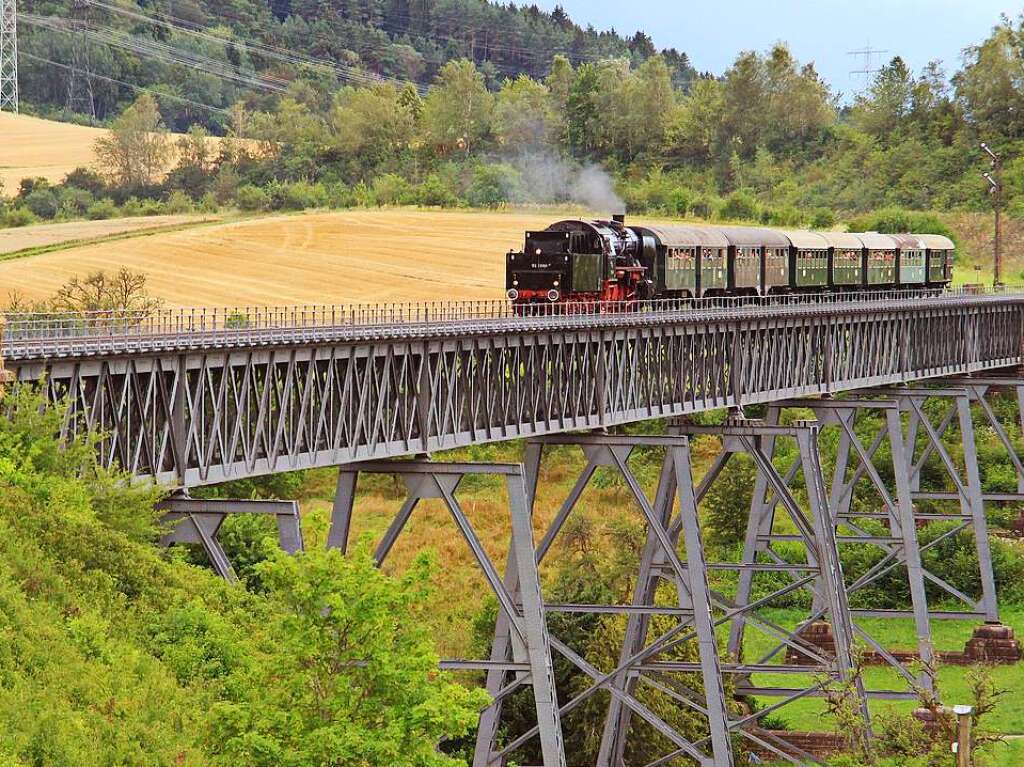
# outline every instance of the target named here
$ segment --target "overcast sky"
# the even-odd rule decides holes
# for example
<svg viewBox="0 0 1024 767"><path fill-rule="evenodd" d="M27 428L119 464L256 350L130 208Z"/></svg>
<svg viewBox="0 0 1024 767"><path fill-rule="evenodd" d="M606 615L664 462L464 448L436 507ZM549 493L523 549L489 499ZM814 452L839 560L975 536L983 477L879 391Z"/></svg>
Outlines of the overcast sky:
<svg viewBox="0 0 1024 767"><path fill-rule="evenodd" d="M855 0L718 0L713 2L686 0L538 0L538 5L548 10L560 3L578 24L603 29L614 27L620 34L631 35L639 28L650 34L659 48L674 47L687 53L697 69L721 74L741 50L764 50L783 39L801 62L814 61L820 74L847 98L864 87L864 75L850 75L851 70L864 69L864 59L847 53L867 46L888 51L873 57L873 67L897 54L903 57L915 72L935 58L943 61L948 74L960 66L962 48L983 40L1003 12L1015 18L1023 5L1005 0Z"/></svg>

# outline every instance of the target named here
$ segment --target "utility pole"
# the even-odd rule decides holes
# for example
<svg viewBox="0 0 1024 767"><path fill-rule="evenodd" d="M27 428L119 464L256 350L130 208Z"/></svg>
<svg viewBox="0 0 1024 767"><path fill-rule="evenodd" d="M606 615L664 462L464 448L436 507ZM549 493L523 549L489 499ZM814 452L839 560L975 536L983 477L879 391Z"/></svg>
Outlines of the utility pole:
<svg viewBox="0 0 1024 767"><path fill-rule="evenodd" d="M985 172L981 175L990 183L990 194L992 195L994 212L994 261L993 282L994 286L1002 285L1001 211L1003 190L1001 173L1002 167L1002 158L991 149L986 142L981 142L980 147L990 157L991 172Z"/></svg>
<svg viewBox="0 0 1024 767"><path fill-rule="evenodd" d="M16 0L0 0L0 111L11 111L15 113L19 113L18 76L17 25L17 17Z"/></svg>

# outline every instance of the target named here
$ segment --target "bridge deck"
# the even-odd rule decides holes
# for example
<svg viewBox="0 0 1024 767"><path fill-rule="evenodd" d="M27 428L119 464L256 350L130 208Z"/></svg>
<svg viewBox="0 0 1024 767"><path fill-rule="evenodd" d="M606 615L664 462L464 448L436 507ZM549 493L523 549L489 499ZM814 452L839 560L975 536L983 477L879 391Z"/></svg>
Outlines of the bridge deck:
<svg viewBox="0 0 1024 767"><path fill-rule="evenodd" d="M109 316L89 324L76 317L62 325L49 318L9 322L1 349L6 363L23 381L46 376L51 396L69 400L68 432L88 426L109 434L101 446L106 462L120 465L138 477L191 486L280 471L429 452L481 442L599 427L725 407L964 374L1021 364L1024 329L1024 295L898 295L863 295L854 300L774 300L765 304L659 306L656 311L510 317L507 310L457 310L432 314L391 307L391 315L281 314L238 322L238 315L184 313L112 325Z"/></svg>

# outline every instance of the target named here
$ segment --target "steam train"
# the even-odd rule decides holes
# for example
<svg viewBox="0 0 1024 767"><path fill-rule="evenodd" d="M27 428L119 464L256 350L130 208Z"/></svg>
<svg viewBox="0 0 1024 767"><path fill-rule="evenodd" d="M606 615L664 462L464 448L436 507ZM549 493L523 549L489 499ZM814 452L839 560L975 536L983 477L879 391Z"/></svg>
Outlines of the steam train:
<svg viewBox="0 0 1024 767"><path fill-rule="evenodd" d="M524 251L506 255L506 295L515 304L610 301L619 302L721 296L763 296L782 293L945 287L951 281L954 244L946 237L934 235L784 231L752 227L722 226L626 226L624 215L607 220L562 220L542 231L526 232Z"/></svg>

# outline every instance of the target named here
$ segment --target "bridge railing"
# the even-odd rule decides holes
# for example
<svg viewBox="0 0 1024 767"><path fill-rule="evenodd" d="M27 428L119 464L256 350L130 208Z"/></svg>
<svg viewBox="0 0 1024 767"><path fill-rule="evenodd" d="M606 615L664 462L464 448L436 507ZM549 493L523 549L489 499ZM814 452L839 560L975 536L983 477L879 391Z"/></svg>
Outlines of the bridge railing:
<svg viewBox="0 0 1024 767"><path fill-rule="evenodd" d="M585 302L514 305L506 300L360 304L347 305L257 306L174 308L139 311L122 310L48 313L0 313L0 340L6 344L35 341L79 339L128 338L248 331L296 330L310 328L353 328L576 316L580 315L696 312L717 310L755 311L770 307L925 299L1009 292L978 288L879 290L865 291L662 300L639 302Z"/></svg>

